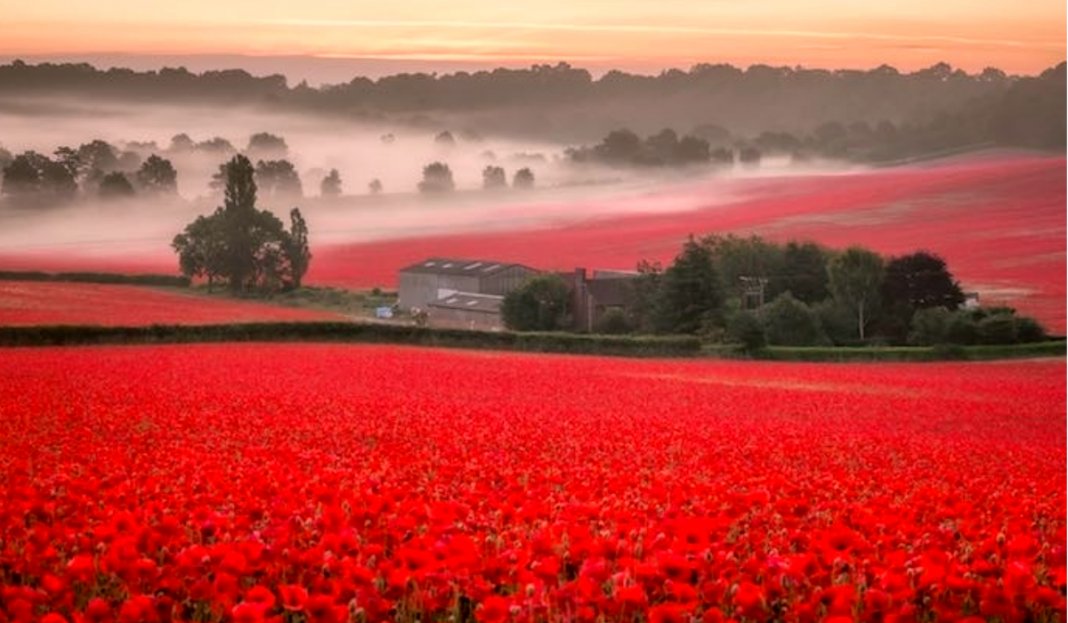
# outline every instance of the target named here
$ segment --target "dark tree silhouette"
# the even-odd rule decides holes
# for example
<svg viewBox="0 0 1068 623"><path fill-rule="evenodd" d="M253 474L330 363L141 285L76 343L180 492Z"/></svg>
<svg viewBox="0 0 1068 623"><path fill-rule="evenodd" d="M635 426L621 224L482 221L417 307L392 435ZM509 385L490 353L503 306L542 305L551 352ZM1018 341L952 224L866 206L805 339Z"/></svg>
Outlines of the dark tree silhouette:
<svg viewBox="0 0 1068 623"><path fill-rule="evenodd" d="M342 193L342 184L338 169L331 169L328 175L324 177L320 184L320 193L322 197L327 198L339 197Z"/></svg>
<svg viewBox="0 0 1068 623"><path fill-rule="evenodd" d="M691 238L685 243L681 252L660 277L660 290L657 302L655 325L658 331L669 333L695 333L705 326L719 322L724 300L719 274L715 268L711 252L708 247Z"/></svg>
<svg viewBox="0 0 1068 623"><path fill-rule="evenodd" d="M31 150L15 157L4 169L3 182L0 192L17 204L30 205L46 205L63 203L74 199L78 189L76 180L65 165Z"/></svg>
<svg viewBox="0 0 1068 623"><path fill-rule="evenodd" d="M225 280L232 292L239 293L254 290L270 292L282 288L297 287L307 268L311 256L307 241L307 228L297 208L290 212L293 231L287 233L282 222L270 212L256 208L256 188L254 168L248 158L239 154L224 165L226 180L223 206L210 216L200 216L173 239L172 246L179 256L179 265L184 274L191 277L207 276L210 284L217 278Z"/></svg>
<svg viewBox="0 0 1068 623"><path fill-rule="evenodd" d="M419 191L423 193L439 193L452 191L455 187L451 170L447 164L439 162L434 162L424 167L423 172L423 179L418 185Z"/></svg>
<svg viewBox="0 0 1068 623"><path fill-rule="evenodd" d="M250 159L280 160L288 157L288 146L286 142L282 137L266 132L261 132L252 135L249 140L246 152Z"/></svg>
<svg viewBox="0 0 1068 623"><path fill-rule="evenodd" d="M498 166L488 165L482 170L483 186L484 189L493 189L507 187L507 180L505 170Z"/></svg>
<svg viewBox="0 0 1068 623"><path fill-rule="evenodd" d="M137 184L141 191L159 195L177 195L177 173L170 161L152 153L142 164L135 176Z"/></svg>
<svg viewBox="0 0 1068 623"><path fill-rule="evenodd" d="M533 172L528 168L524 167L516 171L513 178L513 187L522 189L531 188L535 185L535 180Z"/></svg>
<svg viewBox="0 0 1068 623"><path fill-rule="evenodd" d="M255 176L257 187L263 191L263 196L270 200L288 200L299 199L304 195L300 179L292 163L286 160L277 160L265 161L261 160L256 163Z"/></svg>
<svg viewBox="0 0 1068 623"><path fill-rule="evenodd" d="M110 200L128 198L134 196L135 192L133 186L123 172L114 171L103 176L99 184L98 193L101 198Z"/></svg>
<svg viewBox="0 0 1068 623"><path fill-rule="evenodd" d="M291 224L289 233L285 238L285 251L290 267L290 271L293 287L299 288L310 264L311 254L308 242L308 227L298 208L293 208L290 213Z"/></svg>

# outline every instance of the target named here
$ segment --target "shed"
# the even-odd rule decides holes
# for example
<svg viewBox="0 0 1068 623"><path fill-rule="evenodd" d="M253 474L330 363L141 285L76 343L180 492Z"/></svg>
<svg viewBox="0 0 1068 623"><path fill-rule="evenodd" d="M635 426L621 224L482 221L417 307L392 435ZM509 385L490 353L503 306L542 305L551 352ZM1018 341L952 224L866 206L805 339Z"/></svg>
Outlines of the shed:
<svg viewBox="0 0 1068 623"><path fill-rule="evenodd" d="M424 308L450 294L458 292L480 294L504 295L521 285L528 277L539 272L534 269L520 264L486 260L435 257L424 260L401 269L399 274L398 304L401 309Z"/></svg>

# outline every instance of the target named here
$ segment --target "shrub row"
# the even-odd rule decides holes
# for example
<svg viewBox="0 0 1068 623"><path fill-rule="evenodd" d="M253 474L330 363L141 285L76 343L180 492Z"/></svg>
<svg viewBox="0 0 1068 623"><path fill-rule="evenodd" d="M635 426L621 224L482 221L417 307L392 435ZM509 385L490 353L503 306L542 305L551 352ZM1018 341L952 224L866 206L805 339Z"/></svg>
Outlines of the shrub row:
<svg viewBox="0 0 1068 623"><path fill-rule="evenodd" d="M118 284L181 287L189 287L190 279L183 276L156 274L129 274L86 272L68 272L50 273L35 271L0 271L0 280L20 281L75 282L85 283Z"/></svg>
<svg viewBox="0 0 1068 623"><path fill-rule="evenodd" d="M700 341L692 336L610 336L557 333L533 333L487 332L394 325L364 324L341 322L310 322L306 323L258 323L207 325L155 325L140 327L113 327L78 325L62 325L19 327L0 327L0 346L51 346L62 345L267 341L327 341L407 344L412 345L544 352L653 357L685 357L699 355L701 347Z"/></svg>
<svg viewBox="0 0 1068 623"><path fill-rule="evenodd" d="M1063 340L1051 341L1004 345L979 345L975 346L943 345L927 347L795 347L773 346L758 350L748 355L754 358L781 361L821 361L825 362L902 361L986 360L1043 357L1065 357L1067 343Z"/></svg>

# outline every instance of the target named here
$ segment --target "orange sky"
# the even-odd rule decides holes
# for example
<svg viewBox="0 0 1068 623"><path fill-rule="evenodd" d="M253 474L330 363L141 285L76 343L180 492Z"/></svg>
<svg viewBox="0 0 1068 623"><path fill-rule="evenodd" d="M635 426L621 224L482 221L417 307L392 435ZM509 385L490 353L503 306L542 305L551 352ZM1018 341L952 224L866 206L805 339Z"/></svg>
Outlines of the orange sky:
<svg viewBox="0 0 1068 623"><path fill-rule="evenodd" d="M502 0L402 0L394 2L227 0L188 0L166 3L142 0L0 0L0 54L5 56L76 55L94 53L118 53L152 55L214 54L327 56L440 62L471 61L488 64L568 61L580 66L651 71L672 66L685 68L697 62L761 63L831 67L872 67L886 63L908 70L944 61L973 72L992 65L1013 73L1034 73L1065 59L1065 2L1061 0L896 0L892 2L775 0L543 0L524 3Z"/></svg>

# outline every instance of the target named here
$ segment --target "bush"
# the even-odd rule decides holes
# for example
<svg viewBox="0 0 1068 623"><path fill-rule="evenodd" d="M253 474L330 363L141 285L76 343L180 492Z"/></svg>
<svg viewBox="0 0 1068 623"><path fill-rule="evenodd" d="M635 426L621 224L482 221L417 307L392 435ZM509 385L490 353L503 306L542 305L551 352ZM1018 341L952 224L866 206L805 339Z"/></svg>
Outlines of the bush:
<svg viewBox="0 0 1068 623"><path fill-rule="evenodd" d="M830 342L822 329L818 318L808 306L794 298L790 293L784 293L762 309L763 320L768 344L792 346L809 346L826 345Z"/></svg>
<svg viewBox="0 0 1068 623"><path fill-rule="evenodd" d="M857 331L857 322L849 310L832 299L827 299L811 308L820 322L820 327L831 342L836 345L853 345L859 343L859 337Z"/></svg>
<svg viewBox="0 0 1068 623"><path fill-rule="evenodd" d="M971 345L977 343L977 321L974 314L966 311L959 311L953 313L946 328L945 338L945 342L950 344L965 345Z"/></svg>
<svg viewBox="0 0 1068 623"><path fill-rule="evenodd" d="M1017 342L1017 326L1016 319L1011 315L1003 313L997 313L986 317L979 321L976 327L978 340L980 344L995 345L1011 344Z"/></svg>
<svg viewBox="0 0 1068 623"><path fill-rule="evenodd" d="M623 310L614 308L606 311L598 320L594 326L594 332L599 334L610 335L617 335L631 333L633 328L629 320Z"/></svg>
<svg viewBox="0 0 1068 623"><path fill-rule="evenodd" d="M0 280L92 283L179 287L188 287L191 282L188 277L172 275L156 274L132 274L81 272L71 272L49 273L34 271L0 271Z"/></svg>
<svg viewBox="0 0 1068 623"><path fill-rule="evenodd" d="M1048 336L1045 330L1039 322L1030 317L1023 316L1021 317L1016 317L1016 330L1018 343L1028 343L1041 342L1047 340Z"/></svg>
<svg viewBox="0 0 1068 623"><path fill-rule="evenodd" d="M767 343L764 327L759 318L753 312L742 310L732 315L728 321L727 334L730 341L740 344L745 351L751 353L759 350L765 347Z"/></svg>
<svg viewBox="0 0 1068 623"><path fill-rule="evenodd" d="M908 343L915 345L928 345L945 344L947 340L947 334L949 326L953 318L953 313L942 307L933 307L916 311L911 322L911 330L908 336Z"/></svg>
<svg viewBox="0 0 1068 623"><path fill-rule="evenodd" d="M89 344L117 344L158 343L311 341L408 344L428 346L627 356L678 357L694 356L700 353L700 341L692 336L599 336L564 333L532 333L488 332L393 325L364 324L344 322L312 322L296 323L274 322L219 325L157 325L137 327L119 327L60 325L52 326L0 327L0 346L43 346Z"/></svg>

